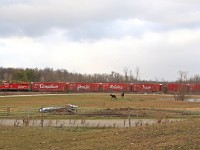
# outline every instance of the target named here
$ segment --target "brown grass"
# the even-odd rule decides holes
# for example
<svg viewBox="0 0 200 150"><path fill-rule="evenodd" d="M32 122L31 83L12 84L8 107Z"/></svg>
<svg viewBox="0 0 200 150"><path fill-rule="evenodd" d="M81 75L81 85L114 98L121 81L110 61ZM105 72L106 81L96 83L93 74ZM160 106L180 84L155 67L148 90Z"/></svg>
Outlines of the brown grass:
<svg viewBox="0 0 200 150"><path fill-rule="evenodd" d="M12 115L17 115L22 111L26 116L30 112L37 112L40 107L56 106L61 107L67 104L71 104L78 105L80 112L92 113L107 110L112 110L113 113L127 114L127 108L130 107L131 111L130 112L132 116L153 117L179 117L183 114L190 114L187 112L200 112L200 103L177 101L173 100L173 95L142 95L126 94L124 99L120 98L119 94L117 100L112 100L107 92L103 94L93 94L61 95L41 96L9 97L0 97L0 113L2 109L4 112L8 106L12 108L10 110ZM125 112L119 108L126 108ZM0 115L1 117L1 112Z"/></svg>
<svg viewBox="0 0 200 150"><path fill-rule="evenodd" d="M170 149L174 150L179 149L183 150L194 149L200 149L200 122L199 118L194 120L189 120L182 122L178 122L170 124L159 124L150 126L146 126L129 128L69 128L61 127L63 128L48 127L44 128L36 127L8 127L0 126L0 149L24 150L28 149L47 150L51 150L55 149L60 150L81 150L85 149L90 150L96 149L103 150L131 150L135 149L140 150L156 149L160 150L163 149L167 150Z"/></svg>
<svg viewBox="0 0 200 150"><path fill-rule="evenodd" d="M77 128L57 127L10 127L0 126L0 149L7 150L53 150L81 150L85 149L90 150L135 150L133 149L142 150L154 149L163 150L161 149L168 150L169 149L174 150L179 149L183 150L194 149L200 149L200 124L199 113L195 119L186 119L185 121L168 124L158 124L150 126L145 126L126 128L97 128L81 127ZM11 107L11 114L14 110L17 113L26 110L36 110L43 106L63 106L69 103L78 105L80 109L89 110L93 112L98 112L102 110L114 111L116 113L127 113L127 108L131 107L130 113L134 115L141 114L145 114L151 117L177 116L178 114L189 113L196 113L200 108L200 103L185 102L173 100L173 96L169 95L125 95L125 99L118 98L118 100L111 100L108 94L83 94L79 95L71 95L39 96L13 97L0 97L0 107L3 108ZM126 108L126 109L119 109L121 108Z"/></svg>
<svg viewBox="0 0 200 150"><path fill-rule="evenodd" d="M189 102L175 101L173 100L173 96L169 95L136 95L132 94L128 95L125 96L125 99L118 98L118 100L111 100L108 94L103 93L105 94L93 94L71 95L63 95L41 96L37 96L15 97L0 97L0 102L1 106L20 107L29 107L54 106L62 106L66 104L71 103L77 105L81 107L98 108L107 108L105 107L112 108L130 107L135 108L166 108L171 109L196 108L200 108L200 103L193 103ZM172 100L167 100L167 99L171 99Z"/></svg>

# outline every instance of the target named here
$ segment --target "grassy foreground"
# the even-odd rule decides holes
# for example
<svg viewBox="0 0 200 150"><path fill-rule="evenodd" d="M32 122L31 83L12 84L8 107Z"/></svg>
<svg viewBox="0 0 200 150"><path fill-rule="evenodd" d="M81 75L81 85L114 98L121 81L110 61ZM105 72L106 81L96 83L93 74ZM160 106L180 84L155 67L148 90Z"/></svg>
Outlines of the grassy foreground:
<svg viewBox="0 0 200 150"><path fill-rule="evenodd" d="M37 109L43 106L63 106L70 103L71 104L78 105L80 110L88 110L94 113L99 112L97 113L108 111L105 113L112 113L127 114L127 109L121 109L124 108L131 108L129 113L134 117L140 116L147 118L160 118L180 117L184 118L184 121L164 124L149 125L126 128L101 128L93 127L95 128L83 127L35 127L25 126L9 127L0 125L0 150L70 150L149 150L175 150L179 149L184 150L196 150L200 149L200 102L188 102L174 101L172 95L140 95L126 94L124 99L119 97L117 100L111 100L108 93L104 94L91 94L69 95L34 96L16 97L0 97L0 107L3 109L9 107L11 108L10 115L16 116L22 112L26 115L36 115L38 114ZM0 116L5 117L3 112L0 111ZM59 119L59 115L53 115L54 118ZM64 114L62 119L67 119Z"/></svg>
<svg viewBox="0 0 200 150"><path fill-rule="evenodd" d="M177 122L169 124L160 124L149 126L144 126L128 128L68 128L62 127L58 128L52 127L47 127L43 128L39 127L10 127L0 126L0 149L7 150L61 150L115 150L119 149L120 150L173 150L181 149L182 150L196 150L200 149L200 119L193 119L182 122Z"/></svg>
<svg viewBox="0 0 200 150"><path fill-rule="evenodd" d="M40 116L38 109L42 107L56 106L57 107L64 106L67 104L71 104L78 105L78 113L91 113L102 114L100 113L113 114L126 115L129 113L132 117L155 118L172 118L176 117L180 118L180 117L184 118L191 117L196 117L200 116L200 102L187 102L177 101L173 100L173 95L142 95L126 94L124 99L121 98L119 94L117 95L118 99L116 100L111 100L108 92L103 94L90 94L58 95L36 96L26 96L4 97L0 97L0 117L7 115L7 108L10 108L9 117L14 116L14 117L27 116L27 115L31 117ZM66 119L67 117L66 115L62 116L55 115L57 116L49 116L56 119L61 118ZM194 98L199 98L198 96L194 96ZM130 109L128 113L128 108Z"/></svg>

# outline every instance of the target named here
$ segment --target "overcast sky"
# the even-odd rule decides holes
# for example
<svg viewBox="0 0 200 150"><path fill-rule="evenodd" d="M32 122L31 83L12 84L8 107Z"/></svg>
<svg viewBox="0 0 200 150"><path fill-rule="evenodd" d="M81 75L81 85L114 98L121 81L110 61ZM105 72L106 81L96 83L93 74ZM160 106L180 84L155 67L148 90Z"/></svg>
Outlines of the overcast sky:
<svg viewBox="0 0 200 150"><path fill-rule="evenodd" d="M200 0L0 0L0 67L31 68L37 68L42 69L46 67L57 69L65 69L71 72L86 73L90 74L97 73L109 73L113 71L123 74L125 68L134 73L136 67L140 68L140 79L153 79L173 81L178 78L178 71L189 71L189 77L199 73L200 59Z"/></svg>

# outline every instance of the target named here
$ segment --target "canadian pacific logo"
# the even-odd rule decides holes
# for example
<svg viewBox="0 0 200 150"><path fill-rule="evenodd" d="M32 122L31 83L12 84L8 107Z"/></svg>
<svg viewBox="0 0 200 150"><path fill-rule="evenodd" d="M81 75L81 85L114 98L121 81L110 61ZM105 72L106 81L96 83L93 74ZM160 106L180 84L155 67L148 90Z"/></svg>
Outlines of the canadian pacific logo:
<svg viewBox="0 0 200 150"><path fill-rule="evenodd" d="M119 85L110 85L110 87L108 88L113 89L123 89L123 87Z"/></svg>
<svg viewBox="0 0 200 150"><path fill-rule="evenodd" d="M58 88L58 85L52 85L54 84L48 85L42 85L41 83L40 88L45 89L49 89Z"/></svg>
<svg viewBox="0 0 200 150"><path fill-rule="evenodd" d="M90 86L88 85L78 85L77 89L80 90L78 89L82 89L86 90L90 88Z"/></svg>

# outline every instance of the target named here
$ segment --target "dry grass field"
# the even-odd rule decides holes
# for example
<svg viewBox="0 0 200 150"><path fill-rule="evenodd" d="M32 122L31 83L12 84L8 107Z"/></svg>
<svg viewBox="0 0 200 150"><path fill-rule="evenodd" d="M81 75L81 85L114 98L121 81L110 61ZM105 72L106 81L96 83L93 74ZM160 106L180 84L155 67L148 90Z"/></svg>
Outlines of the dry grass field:
<svg viewBox="0 0 200 150"><path fill-rule="evenodd" d="M59 107L65 106L67 104L71 104L78 105L78 112L80 113L113 114L126 115L128 112L128 108L130 108L130 112L129 112L132 117L157 118L162 117L172 118L176 117L180 117L199 116L200 112L200 102L189 102L175 101L172 95L142 95L126 94L124 99L120 98L120 95L117 95L118 99L116 100L111 100L108 93L102 94L91 94L57 95L35 96L27 96L5 97L0 97L0 109L10 108L10 114L17 115L21 113L19 112L24 112L25 114L29 113L29 115L33 114L40 115L37 113L39 108L52 106ZM198 96L193 96L194 98L198 98ZM0 115L1 118L1 112Z"/></svg>
<svg viewBox="0 0 200 150"><path fill-rule="evenodd" d="M153 150L178 150L176 149L185 150L200 150L200 119L193 119L182 122L177 122L169 124L160 124L149 126L145 126L126 128L79 128L81 127L73 128L63 128L47 127L43 128L39 127L12 127L0 126L0 149L5 150L46 150L112 150Z"/></svg>
<svg viewBox="0 0 200 150"><path fill-rule="evenodd" d="M70 103L71 104L78 105L81 113L85 113L85 111L96 114L106 113L107 114L125 114L125 116L129 113L132 118L184 118L184 120L178 122L163 124L147 125L127 128L87 127L28 127L16 126L18 127L11 126L11 127L0 125L0 149L7 150L25 150L29 149L46 150L82 150L84 149L91 150L95 149L100 150L117 150L115 149L124 150L140 150L148 149L157 150L164 149L162 150L179 149L183 150L194 149L200 149L200 102L188 102L174 101L172 95L140 95L126 94L124 99L120 98L119 94L117 100L111 100L108 94L86 94L68 95L34 96L0 97L0 107L3 108L11 107L11 116L14 116L20 112L34 112L32 118L34 114L38 114L37 109L43 106L63 106ZM56 119L61 117L58 114L50 116ZM61 119L67 119L69 115L62 115ZM99 119L97 116L91 119ZM193 98L200 98L197 96L193 96ZM0 115L3 119L6 116Z"/></svg>

